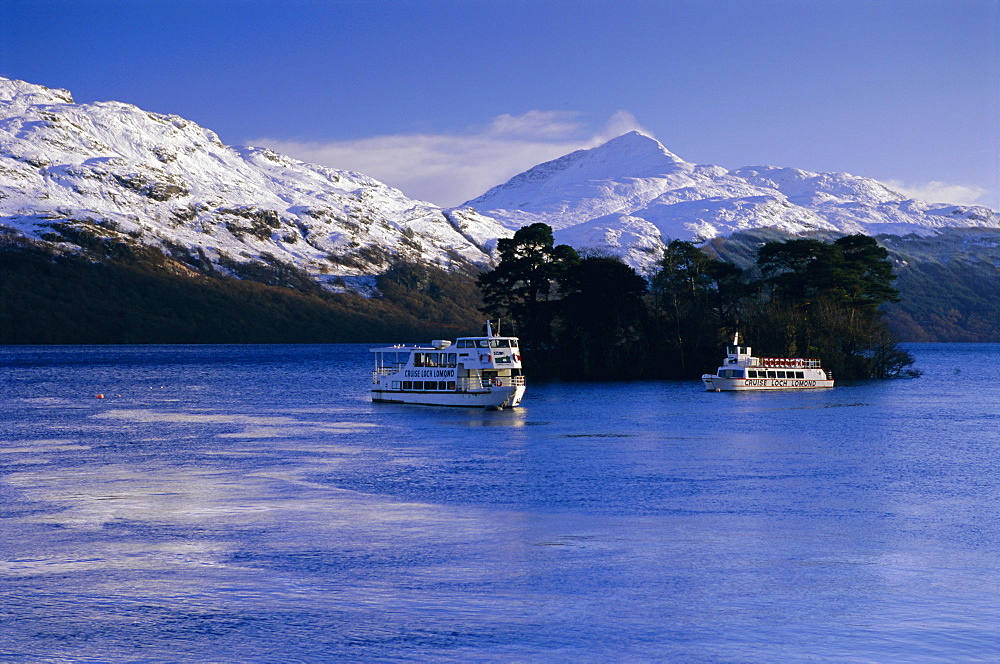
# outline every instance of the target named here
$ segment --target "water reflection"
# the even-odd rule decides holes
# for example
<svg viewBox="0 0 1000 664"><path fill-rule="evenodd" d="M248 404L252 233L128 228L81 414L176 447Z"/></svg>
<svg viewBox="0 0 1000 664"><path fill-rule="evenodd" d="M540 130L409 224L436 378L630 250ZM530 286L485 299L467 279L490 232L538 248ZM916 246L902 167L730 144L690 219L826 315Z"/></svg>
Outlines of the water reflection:
<svg viewBox="0 0 1000 664"><path fill-rule="evenodd" d="M1000 650L996 594L999 589L997 447L989 432L998 388L970 389L976 353L918 352L925 379L850 386L809 394L732 395L701 392L696 383L564 384L534 386L521 409L496 413L372 404L366 399L368 354L358 347L282 347L273 352L218 348L25 351L6 350L0 426L0 572L7 622L0 620L0 650L6 658L88 661L322 661L400 660L547 661L945 661L986 659ZM92 387L98 386L117 396L94 401Z"/></svg>

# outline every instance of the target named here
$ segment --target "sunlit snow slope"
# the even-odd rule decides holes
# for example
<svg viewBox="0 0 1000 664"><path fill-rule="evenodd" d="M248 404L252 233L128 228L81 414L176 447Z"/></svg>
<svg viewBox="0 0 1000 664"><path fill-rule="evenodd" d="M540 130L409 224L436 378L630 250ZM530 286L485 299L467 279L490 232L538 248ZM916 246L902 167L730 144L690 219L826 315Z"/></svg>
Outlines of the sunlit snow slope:
<svg viewBox="0 0 1000 664"><path fill-rule="evenodd" d="M633 131L592 149L578 151L530 169L454 210L406 198L400 191L361 174L303 163L266 149L224 146L213 132L177 116L150 113L122 102L75 104L69 92L0 77L0 236L25 237L63 251L151 246L196 271L241 275L248 265L297 268L328 288L362 290L396 258L455 268L490 265L498 237L508 237L523 225L541 221L555 228L558 242L620 256L642 272L650 270L671 238L700 241L767 226L795 235L811 232L929 235L946 228L1000 227L1000 214L984 207L932 204L905 198L876 181L846 174L815 174L791 168L750 167L733 170L685 162L648 136Z"/></svg>
<svg viewBox="0 0 1000 664"><path fill-rule="evenodd" d="M632 131L593 149L577 151L526 171L464 204L512 229L541 220L555 229L557 242L616 253L641 270L649 269L661 254L663 243L675 238L700 242L734 232L769 227L793 234L821 231L869 234L932 234L938 229L957 227L1000 227L1000 215L985 207L934 204L908 199L877 181L842 173L818 174L792 168L748 167L730 171L720 167L691 164L674 155L653 138Z"/></svg>
<svg viewBox="0 0 1000 664"><path fill-rule="evenodd" d="M395 256L454 268L488 264L496 239L512 232L467 210L448 212L428 203L410 200L397 190L364 175L303 163L266 149L224 146L214 133L180 117L151 113L121 102L74 104L71 93L0 77L0 232L28 237L68 251L101 243L105 246L151 245L197 270L239 274L241 264L289 265L305 271L331 289L363 288L368 276L384 271Z"/></svg>

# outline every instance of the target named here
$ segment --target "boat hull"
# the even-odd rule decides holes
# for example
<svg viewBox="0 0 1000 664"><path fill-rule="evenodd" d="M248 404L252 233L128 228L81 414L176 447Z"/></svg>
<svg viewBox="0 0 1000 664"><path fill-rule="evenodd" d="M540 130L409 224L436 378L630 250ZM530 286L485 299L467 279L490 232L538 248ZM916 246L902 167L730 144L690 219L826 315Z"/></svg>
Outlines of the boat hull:
<svg viewBox="0 0 1000 664"><path fill-rule="evenodd" d="M708 391L759 391L813 389L830 388L834 387L834 381L830 379L773 379L723 378L716 375L707 374L702 377L703 383Z"/></svg>
<svg viewBox="0 0 1000 664"><path fill-rule="evenodd" d="M525 392L525 386L508 386L472 391L441 392L437 391L409 391L373 389L371 395L373 402L419 405L483 408L500 408L515 407L519 405Z"/></svg>

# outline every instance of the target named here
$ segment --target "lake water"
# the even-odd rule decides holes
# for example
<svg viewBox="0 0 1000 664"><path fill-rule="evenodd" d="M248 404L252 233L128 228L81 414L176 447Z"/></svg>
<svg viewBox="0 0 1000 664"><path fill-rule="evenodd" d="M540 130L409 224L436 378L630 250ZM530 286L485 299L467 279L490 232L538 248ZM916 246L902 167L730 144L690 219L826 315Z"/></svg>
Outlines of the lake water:
<svg viewBox="0 0 1000 664"><path fill-rule="evenodd" d="M909 345L925 375L918 379L843 385L832 390L746 394L704 392L699 382L530 383L522 409L499 412L372 404L368 398L370 359L366 346L0 347L0 662L161 662L495 661L500 662L1000 662L1000 384L992 374L1000 363L1000 345Z"/></svg>

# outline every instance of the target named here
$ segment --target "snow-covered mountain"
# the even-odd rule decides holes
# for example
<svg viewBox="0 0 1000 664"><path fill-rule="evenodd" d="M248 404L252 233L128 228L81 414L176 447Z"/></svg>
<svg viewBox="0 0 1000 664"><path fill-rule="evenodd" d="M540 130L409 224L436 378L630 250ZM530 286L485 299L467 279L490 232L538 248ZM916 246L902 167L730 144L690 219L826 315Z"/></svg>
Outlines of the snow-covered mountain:
<svg viewBox="0 0 1000 664"><path fill-rule="evenodd" d="M385 270L392 256L450 267L488 264L497 238L511 235L511 231L469 210L446 211L431 204L407 199L400 191L360 174L303 163L266 149L226 146L210 131L180 117L151 113L121 102L75 104L69 92L0 77L0 234L24 236L66 251L78 251L80 246L151 245L194 269L238 275L245 264L290 265L305 271L331 289L363 289L372 276Z"/></svg>
<svg viewBox="0 0 1000 664"><path fill-rule="evenodd" d="M449 210L405 197L400 191L361 174L304 163L266 149L224 146L213 132L178 116L154 114L118 101L77 105L69 92L0 77L0 240L23 237L59 251L116 254L150 245L192 270L236 275L252 273L246 266L295 267L333 291L346 288L363 292L395 257L454 268L491 265L497 238L510 237L520 226L541 221L555 228L557 242L618 255L644 273L651 270L672 238L700 241L767 226L796 235L810 232L928 234L952 227L1000 227L1000 214L987 208L927 203L905 198L876 181L846 174L817 174L790 168L752 167L733 170L687 163L648 136L632 131L593 149L577 151L528 170L460 207Z"/></svg>
<svg viewBox="0 0 1000 664"><path fill-rule="evenodd" d="M578 151L534 167L464 204L512 229L541 220L554 228L557 242L619 254L640 271L649 270L659 257L664 243L676 238L700 242L735 232L770 227L795 235L816 231L869 234L933 234L939 229L959 227L1000 227L1000 214L985 207L925 203L907 198L876 181L843 173L819 174L791 168L749 167L733 170L684 162L654 139L632 131L593 149Z"/></svg>

